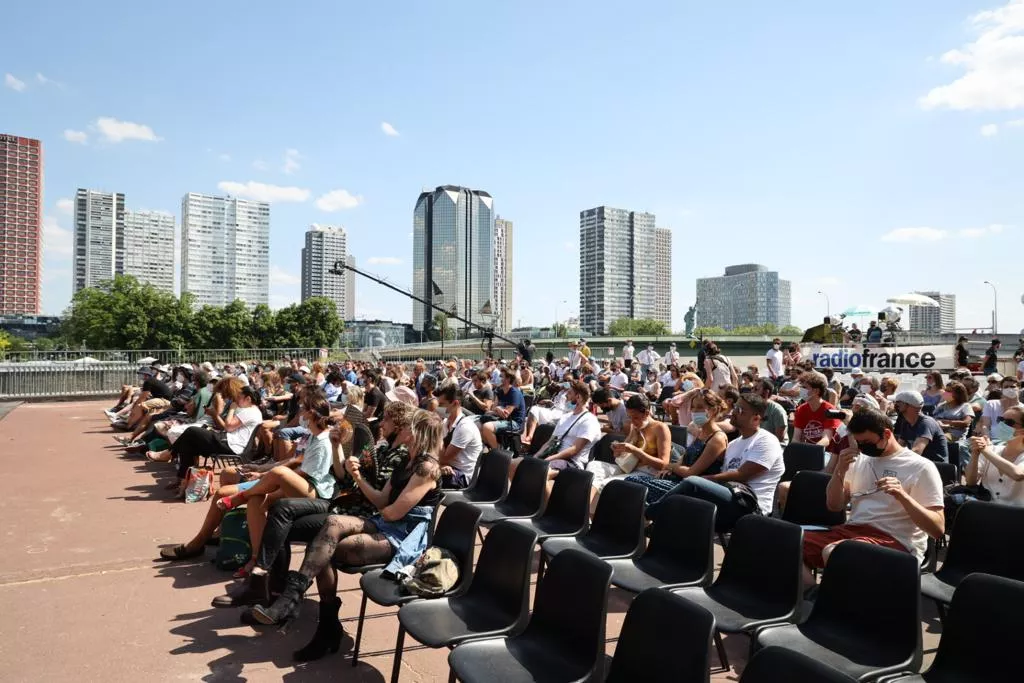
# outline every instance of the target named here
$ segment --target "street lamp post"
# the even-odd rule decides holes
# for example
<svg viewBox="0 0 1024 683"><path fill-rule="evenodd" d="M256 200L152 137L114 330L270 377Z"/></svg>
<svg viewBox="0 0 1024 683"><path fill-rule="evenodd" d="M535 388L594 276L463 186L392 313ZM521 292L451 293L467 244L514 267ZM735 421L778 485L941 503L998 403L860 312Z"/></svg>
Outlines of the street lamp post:
<svg viewBox="0 0 1024 683"><path fill-rule="evenodd" d="M826 302L826 317L830 317L830 301L828 295L824 291L820 290L817 293L821 295L825 298Z"/></svg>
<svg viewBox="0 0 1024 683"><path fill-rule="evenodd" d="M991 288L992 286L993 294L992 328L993 334L998 334L997 312L998 306L997 290L994 284L989 281L984 281L983 284L988 284Z"/></svg>

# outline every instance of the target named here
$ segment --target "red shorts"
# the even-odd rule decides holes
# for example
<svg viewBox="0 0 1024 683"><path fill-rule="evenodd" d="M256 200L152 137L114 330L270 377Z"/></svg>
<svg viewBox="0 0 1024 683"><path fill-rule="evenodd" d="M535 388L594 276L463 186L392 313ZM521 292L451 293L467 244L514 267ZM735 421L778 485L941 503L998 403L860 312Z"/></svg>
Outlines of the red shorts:
<svg viewBox="0 0 1024 683"><path fill-rule="evenodd" d="M839 541L852 540L869 543L906 552L910 552L904 545L886 533L870 525L860 524L844 524L833 527L826 531L813 531L805 532L803 540L803 556L804 562L809 568L821 569L825 567L822 555L823 549L828 546Z"/></svg>

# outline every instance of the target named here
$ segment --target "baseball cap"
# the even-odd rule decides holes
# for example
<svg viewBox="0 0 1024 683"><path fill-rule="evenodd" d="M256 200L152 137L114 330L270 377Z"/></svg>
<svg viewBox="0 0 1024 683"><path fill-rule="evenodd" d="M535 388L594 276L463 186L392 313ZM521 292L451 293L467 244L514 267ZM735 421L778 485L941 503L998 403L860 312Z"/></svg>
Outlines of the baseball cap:
<svg viewBox="0 0 1024 683"><path fill-rule="evenodd" d="M299 373L310 373L311 371L309 367L305 365L303 365L298 368Z"/></svg>
<svg viewBox="0 0 1024 683"><path fill-rule="evenodd" d="M919 408L923 406L924 402L923 395L919 392L911 390L909 390L898 392L891 401L896 402L903 403L910 406Z"/></svg>
<svg viewBox="0 0 1024 683"><path fill-rule="evenodd" d="M408 387L401 385L397 385L394 389L385 394L390 401L397 402L404 402L414 407L419 407L419 402L416 393Z"/></svg>
<svg viewBox="0 0 1024 683"><path fill-rule="evenodd" d="M853 399L852 404L855 405L859 404L868 406L873 409L878 410L880 407L876 399L868 394L859 394Z"/></svg>
<svg viewBox="0 0 1024 683"><path fill-rule="evenodd" d="M853 376L862 376L865 374L864 373L861 368L857 367L850 369L850 375Z"/></svg>
<svg viewBox="0 0 1024 683"><path fill-rule="evenodd" d="M1005 378L1001 374L997 373L992 373L986 377L989 382L1000 382Z"/></svg>

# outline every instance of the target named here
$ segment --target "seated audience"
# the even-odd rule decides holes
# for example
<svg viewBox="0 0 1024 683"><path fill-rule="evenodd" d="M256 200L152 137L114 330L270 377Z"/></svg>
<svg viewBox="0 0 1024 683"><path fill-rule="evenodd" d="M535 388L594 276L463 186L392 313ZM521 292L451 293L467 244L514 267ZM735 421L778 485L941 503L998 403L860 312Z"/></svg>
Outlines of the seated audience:
<svg viewBox="0 0 1024 683"><path fill-rule="evenodd" d="M439 461L441 469L441 485L443 489L465 489L471 481L483 448L482 438L475 418L465 413L462 409L463 393L455 385L449 384L440 390L437 395L438 413L442 418L445 432L443 443L444 448Z"/></svg>
<svg viewBox="0 0 1024 683"><path fill-rule="evenodd" d="M671 453L671 435L667 424L653 419L650 410L650 403L644 396L636 395L628 399L625 404L629 427L624 440L612 443L612 452L615 459L612 463L593 461L588 463L585 468L594 474L591 498L593 511L597 499L607 482L616 479L622 479L634 472L639 475L657 476L668 467Z"/></svg>
<svg viewBox="0 0 1024 683"><path fill-rule="evenodd" d="M501 381L501 386L495 393L497 405L492 407L481 419L480 431L484 442L489 448L498 448L498 437L505 433L521 433L525 424L526 414L525 399L520 389L515 386L515 374L505 366L500 369Z"/></svg>
<svg viewBox="0 0 1024 683"><path fill-rule="evenodd" d="M892 398L892 403L898 416L894 427L894 434L899 442L916 453L936 462L948 462L947 440L938 422L933 418L922 413L924 403L922 395L915 391L901 391Z"/></svg>

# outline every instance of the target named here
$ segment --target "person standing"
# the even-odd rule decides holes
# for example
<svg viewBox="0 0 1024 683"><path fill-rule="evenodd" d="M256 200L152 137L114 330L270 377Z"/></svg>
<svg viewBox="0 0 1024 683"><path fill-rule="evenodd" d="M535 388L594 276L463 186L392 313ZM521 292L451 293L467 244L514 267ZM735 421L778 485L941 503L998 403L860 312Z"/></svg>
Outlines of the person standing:
<svg viewBox="0 0 1024 683"><path fill-rule="evenodd" d="M578 370L584 360L584 356L580 349L578 342L570 342L569 344L570 350L568 358L568 366L570 370Z"/></svg>
<svg viewBox="0 0 1024 683"><path fill-rule="evenodd" d="M781 384L784 377L784 357L785 355L781 349L782 343L781 339L775 338L772 343L772 347L766 352L766 364L768 372L768 377L777 387Z"/></svg>
<svg viewBox="0 0 1024 683"><path fill-rule="evenodd" d="M675 343L671 343L668 351L665 356L665 364L668 366L674 365L678 366L680 358L680 355L677 350Z"/></svg>
<svg viewBox="0 0 1024 683"><path fill-rule="evenodd" d="M625 344L622 349L623 355L623 360L625 368L630 369L632 365L634 357L634 347L632 339L627 339Z"/></svg>
<svg viewBox="0 0 1024 683"><path fill-rule="evenodd" d="M960 336L955 347L956 368L966 368L968 365L969 354L967 349L968 341L967 336Z"/></svg>
<svg viewBox="0 0 1024 683"><path fill-rule="evenodd" d="M655 351L652 343L648 343L645 349L640 352L637 356L637 361L640 363L643 376L647 376L655 367L661 356Z"/></svg>
<svg viewBox="0 0 1024 683"><path fill-rule="evenodd" d="M990 347L986 350L983 361L982 374L989 375L998 371L998 352L1001 346L1001 341L997 338L993 338Z"/></svg>

